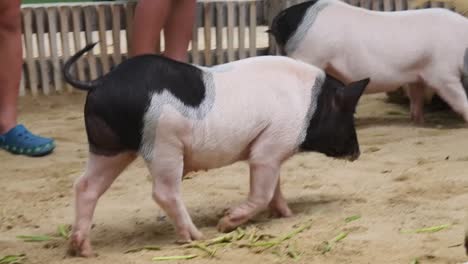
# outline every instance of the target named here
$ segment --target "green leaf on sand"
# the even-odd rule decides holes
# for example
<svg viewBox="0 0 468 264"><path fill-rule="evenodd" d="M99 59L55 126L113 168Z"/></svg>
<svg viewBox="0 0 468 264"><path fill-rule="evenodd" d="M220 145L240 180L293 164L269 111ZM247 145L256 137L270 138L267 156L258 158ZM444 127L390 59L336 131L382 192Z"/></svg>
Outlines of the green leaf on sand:
<svg viewBox="0 0 468 264"><path fill-rule="evenodd" d="M334 238L333 238L332 242L334 242L335 243L340 241L347 237L348 233L343 232L341 233L337 236Z"/></svg>
<svg viewBox="0 0 468 264"><path fill-rule="evenodd" d="M290 232L280 237L272 239L268 241L254 242L244 245L242 246L253 247L263 247L257 252L261 252L273 247L275 247L279 245L283 242L288 240L307 229L311 227L313 225L310 223L301 226Z"/></svg>
<svg viewBox="0 0 468 264"><path fill-rule="evenodd" d="M187 260L192 259L198 256L199 255L181 255L179 256L168 256L154 257L153 256L152 261L159 261L176 260Z"/></svg>
<svg viewBox="0 0 468 264"><path fill-rule="evenodd" d="M63 238L67 239L69 238L71 226L69 225L60 224L57 229L59 235Z"/></svg>
<svg viewBox="0 0 468 264"><path fill-rule="evenodd" d="M345 218L345 222L348 223L359 219L362 217L359 215L355 215Z"/></svg>
<svg viewBox="0 0 468 264"><path fill-rule="evenodd" d="M287 256L291 257L292 259L297 261L298 260L300 259L300 252L297 250L295 245L289 244L287 247L287 253L286 251Z"/></svg>
<svg viewBox="0 0 468 264"><path fill-rule="evenodd" d="M42 235L36 236L24 235L20 235L16 238L23 240L25 242L38 242L49 241L53 239L52 237Z"/></svg>
<svg viewBox="0 0 468 264"><path fill-rule="evenodd" d="M157 246L147 245L142 247L130 249L124 252L125 254L129 253L133 253L145 250L156 251L161 250L161 248Z"/></svg>
<svg viewBox="0 0 468 264"><path fill-rule="evenodd" d="M342 232L340 234L335 237L330 241L325 241L325 246L323 250L322 249L322 254L324 254L328 252L333 248L334 244L335 244L340 241L347 237L348 233Z"/></svg>
<svg viewBox="0 0 468 264"><path fill-rule="evenodd" d="M0 264L18 264L22 263L23 260L25 260L26 256L25 254L20 254L18 255L8 255L1 258L0 259Z"/></svg>
<svg viewBox="0 0 468 264"><path fill-rule="evenodd" d="M432 233L437 232L450 227L450 225L449 224L445 224L443 225L435 226L424 228L413 230L401 231L401 233L406 233L404 234L411 233Z"/></svg>
<svg viewBox="0 0 468 264"><path fill-rule="evenodd" d="M212 250L208 248L205 244L201 243L192 243L187 246L187 247L199 249L207 253L209 257L213 257L215 255L216 251L216 249Z"/></svg>

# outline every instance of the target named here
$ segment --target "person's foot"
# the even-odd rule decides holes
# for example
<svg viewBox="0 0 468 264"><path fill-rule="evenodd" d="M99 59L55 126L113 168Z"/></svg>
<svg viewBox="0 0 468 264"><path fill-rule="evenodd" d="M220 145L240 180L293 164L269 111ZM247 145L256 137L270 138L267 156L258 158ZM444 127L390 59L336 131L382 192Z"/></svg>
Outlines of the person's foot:
<svg viewBox="0 0 468 264"><path fill-rule="evenodd" d="M55 144L53 139L41 137L33 134L24 127L23 125L19 124L4 134L0 134L0 148L4 149L9 152L15 154L19 154L29 156L43 156L48 154L52 152L55 147Z"/></svg>

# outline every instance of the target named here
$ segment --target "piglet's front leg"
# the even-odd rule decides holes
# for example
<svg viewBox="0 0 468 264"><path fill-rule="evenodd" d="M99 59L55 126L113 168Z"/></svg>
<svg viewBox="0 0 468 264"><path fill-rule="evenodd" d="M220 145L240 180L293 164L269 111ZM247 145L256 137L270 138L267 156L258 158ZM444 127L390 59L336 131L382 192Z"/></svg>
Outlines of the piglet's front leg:
<svg viewBox="0 0 468 264"><path fill-rule="evenodd" d="M277 218L286 217L291 217L293 214L286 201L281 191L280 185L280 181L278 178L278 182L276 186L274 195L269 205L270 210L272 218L273 217L279 217Z"/></svg>
<svg viewBox="0 0 468 264"><path fill-rule="evenodd" d="M275 136L281 127L270 126L270 130L264 131L256 140L252 145L249 162L250 168L250 189L247 201L240 205L229 209L224 217L218 222L218 230L222 232L228 232L245 223L260 212L268 208L268 206L283 215L288 216L291 212L283 198L279 186L279 177L281 164L294 153L295 146L289 141L283 141ZM276 141L271 139L277 138Z"/></svg>
<svg viewBox="0 0 468 264"><path fill-rule="evenodd" d="M274 195L278 181L280 168L279 164L250 164L250 190L247 201L240 205L232 208L228 210L223 218L218 222L218 230L221 232L228 232L233 230L246 222L252 218L257 214L267 208Z"/></svg>

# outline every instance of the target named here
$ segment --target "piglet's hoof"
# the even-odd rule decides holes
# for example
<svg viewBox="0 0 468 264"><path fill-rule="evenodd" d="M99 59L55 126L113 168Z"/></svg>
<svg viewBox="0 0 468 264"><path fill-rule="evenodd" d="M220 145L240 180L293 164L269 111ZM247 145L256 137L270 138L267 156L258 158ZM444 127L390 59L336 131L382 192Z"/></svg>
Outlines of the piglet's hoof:
<svg viewBox="0 0 468 264"><path fill-rule="evenodd" d="M89 239L83 239L81 235L76 233L71 236L68 252L67 250L68 255L78 257L83 257L88 258L95 257L98 255L93 252L90 241Z"/></svg>
<svg viewBox="0 0 468 264"><path fill-rule="evenodd" d="M412 114L411 117L412 122L417 126L424 126L425 124L425 119L423 115L417 114Z"/></svg>
<svg viewBox="0 0 468 264"><path fill-rule="evenodd" d="M234 230L237 226L230 218L229 216L225 216L219 220L217 227L218 231L221 232L226 233Z"/></svg>
<svg viewBox="0 0 468 264"><path fill-rule="evenodd" d="M180 238L176 240L175 243L175 244L180 245L184 245L189 244L193 241L190 239L186 239Z"/></svg>
<svg viewBox="0 0 468 264"><path fill-rule="evenodd" d="M195 230L191 232L192 241L193 240L202 240L204 237L203 233L199 232L201 231Z"/></svg>
<svg viewBox="0 0 468 264"><path fill-rule="evenodd" d="M203 239L203 235L201 232L194 228L195 229L179 233L178 238L176 241L176 244L186 244L190 243L195 240L199 240Z"/></svg>
<svg viewBox="0 0 468 264"><path fill-rule="evenodd" d="M276 202L278 203L274 203L270 204L270 217L275 218L285 218L293 216L293 214L286 202Z"/></svg>
<svg viewBox="0 0 468 264"><path fill-rule="evenodd" d="M221 218L218 223L217 228L219 232L226 233L234 230L241 225L248 221L248 218L240 217L236 217L231 214L230 214Z"/></svg>
<svg viewBox="0 0 468 264"><path fill-rule="evenodd" d="M250 218L251 209L248 206L243 205L236 207L232 207L229 209L225 211L225 215L219 221L217 227L219 232L228 232L232 231L238 227L239 226L247 222Z"/></svg>
<svg viewBox="0 0 468 264"><path fill-rule="evenodd" d="M285 218L292 217L293 215L292 211L287 207L285 208L270 208L270 217L273 218Z"/></svg>

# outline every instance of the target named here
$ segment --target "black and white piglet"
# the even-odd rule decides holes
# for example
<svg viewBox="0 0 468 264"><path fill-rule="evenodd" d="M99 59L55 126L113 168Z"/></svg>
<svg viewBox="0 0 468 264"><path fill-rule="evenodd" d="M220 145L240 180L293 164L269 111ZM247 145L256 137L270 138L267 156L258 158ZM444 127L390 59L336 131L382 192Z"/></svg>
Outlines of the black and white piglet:
<svg viewBox="0 0 468 264"><path fill-rule="evenodd" d="M75 200L76 216L71 237L71 250L81 256L93 256L89 232L97 200L119 175L139 154L143 157L154 179L153 188L153 197L174 223L179 241L186 242L203 237L193 222L181 198L180 187L183 176L190 171L222 167L241 160L247 160L250 166L250 192L245 202L228 210L217 226L220 231L232 230L268 207L279 216L290 216L291 212L280 190L279 177L281 164L298 151L317 151L332 157L358 158L360 152L354 124L354 112L368 79L352 83L347 87L315 67L286 57L270 56L250 58L210 68L200 67L178 62L156 55L144 55L128 59L99 79L87 82L74 79L71 74L72 65L85 53L93 48L93 43L77 53L65 63L64 72L67 82L77 88L88 92L84 111L86 130L89 143L89 159L84 173L75 183Z"/></svg>

